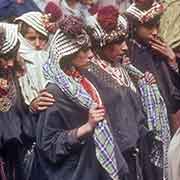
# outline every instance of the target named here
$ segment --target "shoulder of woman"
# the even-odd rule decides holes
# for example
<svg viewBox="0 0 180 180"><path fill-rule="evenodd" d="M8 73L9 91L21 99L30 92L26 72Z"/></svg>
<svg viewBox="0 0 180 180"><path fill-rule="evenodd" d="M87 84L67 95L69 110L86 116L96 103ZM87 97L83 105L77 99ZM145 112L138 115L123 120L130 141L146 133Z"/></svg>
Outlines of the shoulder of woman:
<svg viewBox="0 0 180 180"><path fill-rule="evenodd" d="M54 97L58 97L63 95L63 93L59 87L57 87L59 86L54 83L48 83L46 87L48 93L52 94Z"/></svg>

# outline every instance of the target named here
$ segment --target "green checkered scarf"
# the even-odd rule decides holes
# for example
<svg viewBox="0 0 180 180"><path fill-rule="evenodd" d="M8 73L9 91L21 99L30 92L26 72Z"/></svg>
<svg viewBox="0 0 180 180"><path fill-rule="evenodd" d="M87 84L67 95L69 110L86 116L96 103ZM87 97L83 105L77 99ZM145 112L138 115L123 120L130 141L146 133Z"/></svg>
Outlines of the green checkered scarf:
<svg viewBox="0 0 180 180"><path fill-rule="evenodd" d="M155 84L149 85L144 78L144 74L130 64L125 66L125 67L130 75L139 79L138 84L141 96L141 100L143 105L144 110L147 116L147 122L149 130L153 132L155 136L155 139L154 139L152 151L150 155L151 161L152 162L157 166L161 168L163 168L163 178L166 179L168 178L167 169L168 169L168 165L167 154L170 141L170 130L169 126L167 110L166 105L162 96L161 95L159 90L157 84Z"/></svg>

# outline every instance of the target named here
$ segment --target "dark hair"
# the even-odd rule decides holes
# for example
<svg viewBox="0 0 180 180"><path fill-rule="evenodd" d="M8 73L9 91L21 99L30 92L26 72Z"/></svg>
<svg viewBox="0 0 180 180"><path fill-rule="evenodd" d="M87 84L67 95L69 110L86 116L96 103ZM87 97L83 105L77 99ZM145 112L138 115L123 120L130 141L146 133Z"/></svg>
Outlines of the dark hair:
<svg viewBox="0 0 180 180"><path fill-rule="evenodd" d="M156 27L160 25L160 16L161 15L157 16L147 22L142 24L144 27L151 28L156 26Z"/></svg>
<svg viewBox="0 0 180 180"><path fill-rule="evenodd" d="M137 31L138 27L143 26L149 29L150 28L154 27L158 27L160 23L160 15L155 17L155 18L152 19L147 22L143 23L139 22L139 20L135 17L127 13L123 14L127 17L129 25L129 36L128 38L130 39L135 37L136 35L136 29Z"/></svg>
<svg viewBox="0 0 180 180"><path fill-rule="evenodd" d="M76 57L80 51L84 51L85 52L89 50L89 47L83 47L81 48L76 52L70 55L65 56L60 59L59 64L62 70L63 69L65 71L71 69L71 68L73 65L72 66L72 61L75 57L76 59Z"/></svg>
<svg viewBox="0 0 180 180"><path fill-rule="evenodd" d="M10 51L5 54L0 53L0 58L3 58L4 60L13 59L15 64L14 68L14 72L22 74L24 73L24 65L22 61L23 60L21 60L17 57L19 48L20 46L20 42L18 41L15 47Z"/></svg>
<svg viewBox="0 0 180 180"><path fill-rule="evenodd" d="M24 37L28 31L29 25L21 21L17 22L19 23L18 26L19 31Z"/></svg>

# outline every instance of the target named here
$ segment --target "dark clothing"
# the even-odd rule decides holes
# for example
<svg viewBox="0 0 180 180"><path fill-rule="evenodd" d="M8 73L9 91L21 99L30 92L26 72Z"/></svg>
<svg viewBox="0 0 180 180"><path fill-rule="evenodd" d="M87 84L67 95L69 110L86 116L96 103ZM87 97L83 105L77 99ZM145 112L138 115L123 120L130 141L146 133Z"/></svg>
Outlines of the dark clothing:
<svg viewBox="0 0 180 180"><path fill-rule="evenodd" d="M13 16L17 17L20 16L25 13L32 11L40 11L40 10L34 2L33 0L25 0L24 3L20 4L18 4L17 5L16 0L0 0L1 1L3 2L0 2L0 20L4 20L8 18Z"/></svg>
<svg viewBox="0 0 180 180"><path fill-rule="evenodd" d="M128 174L122 176L122 179L129 180L134 180L138 179L142 180L144 178L142 174L142 168L140 167L139 154L135 151L138 147L138 142L141 137L145 137L147 135L148 131L145 126L145 118L138 93L135 93L131 88L127 87L123 87L113 82L113 77L112 79L106 78L99 74L97 68L99 68L94 66L88 69L92 70L84 70L80 72L91 81L98 91L104 104L105 108L110 120L110 125L112 128L112 132L116 141L118 147L122 153L125 160L128 166L129 172ZM146 140L148 144L149 143L147 138ZM103 80L106 79L106 81Z"/></svg>
<svg viewBox="0 0 180 180"><path fill-rule="evenodd" d="M49 84L47 87L48 92L52 94L56 100L56 103L45 111L40 113L40 117L38 121L37 130L37 152L41 167L47 177L47 180L110 180L110 177L106 174L105 170L101 167L96 157L94 140L91 136L87 137L81 141L77 140L76 136L73 134L74 130L87 122L88 116L88 111L78 106L65 96L57 86L53 84Z"/></svg>
<svg viewBox="0 0 180 180"><path fill-rule="evenodd" d="M149 71L150 72L155 76L160 91L165 101L169 113L173 113L177 111L179 108L180 93L173 83L171 70L165 59L159 55L155 54L151 48L147 46L135 42L132 44L131 51L131 58L133 65L143 72Z"/></svg>
<svg viewBox="0 0 180 180"><path fill-rule="evenodd" d="M113 83L114 80L98 74L99 70L93 64L93 67L89 68L91 70L83 70L81 73L85 75L93 84L97 89L101 97L105 107L111 123L112 131L118 146L123 154L123 156L127 164L130 172L122 177L126 180L152 180L152 176L154 177L153 171L158 172L157 180L161 180L163 171L154 166L150 161L149 155L151 151L153 139L149 136L149 132L146 128L146 118L143 111L142 106L138 92L138 90L136 93L130 88L119 86L115 83ZM149 174L146 168L148 166L150 172ZM146 167L143 166L146 164Z"/></svg>
<svg viewBox="0 0 180 180"><path fill-rule="evenodd" d="M14 105L6 112L1 112L0 110L0 161L3 165L3 168L1 165L1 170L0 179L3 179L3 176L6 176L7 180L24 180L23 174L23 170L22 165L25 152L26 149L31 142L30 137L28 133L30 132L30 124L31 124L28 117L28 109L26 105L25 105L17 82L17 80L15 84L16 90L16 101ZM3 170L4 168L4 172L3 174Z"/></svg>
<svg viewBox="0 0 180 180"><path fill-rule="evenodd" d="M120 149L121 149L121 152L128 150L130 148L136 147L137 142L140 136L145 133L146 134L147 132L144 126L145 122L145 116L142 110L141 102L139 97L137 93L134 92L131 88L122 86L116 87L113 85L112 81L114 81L112 77L110 85L108 81L104 81L102 77L97 74L93 72L93 70L89 72L88 70L83 70L82 73L87 78L91 81L98 91L105 107L110 120L114 135L117 139L116 139ZM97 67L92 67L95 68L99 68Z"/></svg>
<svg viewBox="0 0 180 180"><path fill-rule="evenodd" d="M149 157L152 152L152 142L154 142L154 136L151 134L147 134L149 135L143 138L143 136L138 143L139 145L139 158L140 164L142 168L142 172L144 180L163 180L163 169L154 165L154 163L152 163L150 158ZM163 148L162 151L163 153Z"/></svg>

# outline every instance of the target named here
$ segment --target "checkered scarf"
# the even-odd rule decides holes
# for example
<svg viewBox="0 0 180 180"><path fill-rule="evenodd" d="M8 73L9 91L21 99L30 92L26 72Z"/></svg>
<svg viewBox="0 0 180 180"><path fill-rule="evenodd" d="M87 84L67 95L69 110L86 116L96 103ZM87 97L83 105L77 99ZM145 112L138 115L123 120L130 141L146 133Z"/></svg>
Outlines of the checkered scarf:
<svg viewBox="0 0 180 180"><path fill-rule="evenodd" d="M60 67L58 63L58 59L63 56L61 55L67 55L72 54L76 52L80 49L78 44L76 44L73 40L69 40L65 38L62 41L61 38L63 37L62 34L57 32L57 33L54 38L51 42L52 43L52 47L50 50L50 57L47 63L43 66L45 78L49 81L57 84L60 89L74 102L79 105L87 109L90 109L95 103L85 89L77 82L72 78L64 73L64 72ZM95 129L94 134L94 139L96 147L96 155L98 160L102 166L108 173L113 180L117 180L119 179L118 175L119 171L116 160L115 153L115 145L113 137L110 129L108 125L107 120L103 119L105 120L101 121ZM63 42L67 42L66 44ZM61 47L61 43L63 43L62 45Z"/></svg>
<svg viewBox="0 0 180 180"><path fill-rule="evenodd" d="M151 161L152 162L157 166L161 168L163 168L163 179L167 179L168 162L167 158L167 154L170 141L170 132L168 118L167 110L163 97L162 97L158 88L157 84L148 85L145 79L141 78L145 75L133 66L131 65L126 65L126 68L129 73L130 74L139 78L138 84L141 95L141 99L143 106L145 113L146 111L148 127L150 131L154 132L155 136L155 141L153 142L153 146L152 151L150 155Z"/></svg>
<svg viewBox="0 0 180 180"><path fill-rule="evenodd" d="M50 61L45 64L43 69L44 69L45 78L50 81L57 84L60 89L73 101L78 104L88 109L90 109L94 103L91 97L90 96L81 85L74 80L69 76L68 76L56 65L52 65ZM103 121L99 123L95 130L94 134L94 138L96 146L96 154L97 158L104 169L109 173L110 177L114 180L118 180L118 171L117 164L115 156L115 147L113 137L106 120L104 119Z"/></svg>

